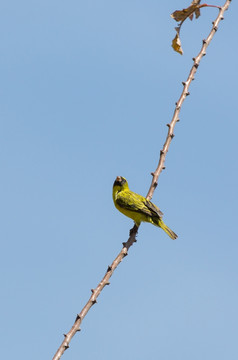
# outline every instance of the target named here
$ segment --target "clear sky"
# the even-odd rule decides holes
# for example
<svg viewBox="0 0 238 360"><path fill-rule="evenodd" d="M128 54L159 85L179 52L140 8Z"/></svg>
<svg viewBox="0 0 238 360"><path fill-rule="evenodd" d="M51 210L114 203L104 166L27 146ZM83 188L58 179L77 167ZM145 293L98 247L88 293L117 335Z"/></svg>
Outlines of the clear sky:
<svg viewBox="0 0 238 360"><path fill-rule="evenodd" d="M184 23L181 33L183 57L170 48L176 22L169 17L173 11L188 6L189 2L180 1L104 0L46 0L3 1L0 6L0 69L1 73L0 92L1 131L0 137L1 187L1 260L0 335L2 359L51 359L62 340L91 294L90 289L96 286L128 237L133 222L114 209L111 195L113 181L118 174L126 177L132 190L146 196L151 180L151 172L155 170L167 131L166 125L171 119L177 101L192 64L192 57L196 56L218 13L217 9L205 7L199 20ZM162 173L153 200L164 213L164 221L180 236L174 242L160 229L144 223L140 228L138 239L112 277L110 286L106 287L82 324L82 332L76 335L63 357L67 360L79 359L194 360L236 360L238 331L237 222L238 183L237 57L237 2L233 1L202 61L180 115L181 121L176 125L175 136L166 159L166 170Z"/></svg>

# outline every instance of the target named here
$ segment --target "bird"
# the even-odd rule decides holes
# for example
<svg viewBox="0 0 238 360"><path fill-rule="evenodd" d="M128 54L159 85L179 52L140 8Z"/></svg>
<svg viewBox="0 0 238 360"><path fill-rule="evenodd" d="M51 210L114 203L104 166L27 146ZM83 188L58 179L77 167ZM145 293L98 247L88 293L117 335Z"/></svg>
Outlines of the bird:
<svg viewBox="0 0 238 360"><path fill-rule="evenodd" d="M163 214L159 208L150 201L141 195L131 191L129 188L127 180L121 176L117 176L114 182L113 187L113 199L115 207L122 213L133 220L138 227L141 222L148 222L163 229L167 233L171 239L175 240L178 236L163 222L162 218Z"/></svg>

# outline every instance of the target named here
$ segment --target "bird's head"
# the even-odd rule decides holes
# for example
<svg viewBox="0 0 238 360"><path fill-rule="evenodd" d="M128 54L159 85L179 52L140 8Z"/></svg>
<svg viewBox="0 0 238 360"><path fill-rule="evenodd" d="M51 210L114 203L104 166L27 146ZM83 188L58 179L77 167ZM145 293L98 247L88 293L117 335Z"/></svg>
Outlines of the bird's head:
<svg viewBox="0 0 238 360"><path fill-rule="evenodd" d="M114 182L113 187L113 192L116 193L114 192L119 192L121 191L129 188L128 185L127 181L124 177L120 176L117 176L117 177Z"/></svg>

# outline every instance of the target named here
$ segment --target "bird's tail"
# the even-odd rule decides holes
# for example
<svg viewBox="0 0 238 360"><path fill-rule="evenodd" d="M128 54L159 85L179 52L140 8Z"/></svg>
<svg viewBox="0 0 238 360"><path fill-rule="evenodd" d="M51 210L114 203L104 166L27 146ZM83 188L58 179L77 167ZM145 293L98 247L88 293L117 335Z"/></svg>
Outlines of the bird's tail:
<svg viewBox="0 0 238 360"><path fill-rule="evenodd" d="M169 236L172 240L175 240L178 236L161 220L163 219L159 219L158 224L157 226L161 227Z"/></svg>

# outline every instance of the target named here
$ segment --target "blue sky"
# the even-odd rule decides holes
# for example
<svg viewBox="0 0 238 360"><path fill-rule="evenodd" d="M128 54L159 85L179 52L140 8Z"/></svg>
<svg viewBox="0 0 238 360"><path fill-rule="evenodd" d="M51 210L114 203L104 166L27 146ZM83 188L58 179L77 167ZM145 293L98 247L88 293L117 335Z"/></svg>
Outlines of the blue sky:
<svg viewBox="0 0 238 360"><path fill-rule="evenodd" d="M2 358L50 359L91 294L90 289L96 286L128 237L133 222L115 210L111 197L112 185L117 175L125 176L132 190L146 195L151 181L151 172L155 170L171 117L192 63L218 12L215 8L202 9L202 15L198 20L184 23L181 33L184 56L172 52L171 43L176 22L169 17L173 11L188 6L188 2L171 1L167 2L133 0L110 1L14 0L1 4L0 32L1 70L0 101L1 123L0 139L1 177L1 308L0 306ZM76 335L63 359L116 359L210 360L237 359L238 312L237 249L237 182L238 178L237 155L237 79L237 4L234 0L202 61L180 115L181 121L176 125L175 136L166 159L166 170L162 173L153 200L164 213L164 220L180 237L172 242L162 230L147 224L140 226L138 240L112 277L110 286L105 289L83 322L81 333Z"/></svg>

